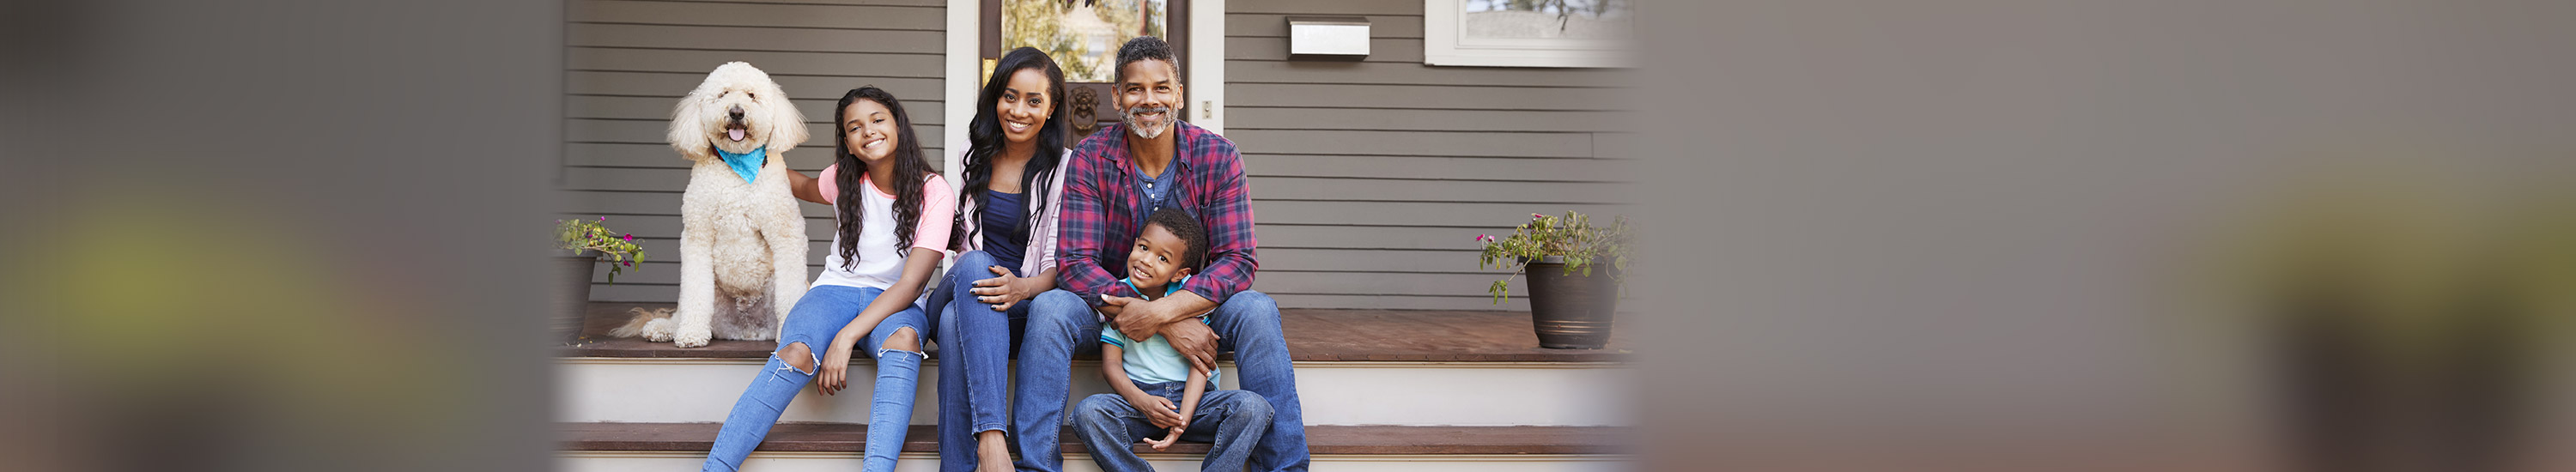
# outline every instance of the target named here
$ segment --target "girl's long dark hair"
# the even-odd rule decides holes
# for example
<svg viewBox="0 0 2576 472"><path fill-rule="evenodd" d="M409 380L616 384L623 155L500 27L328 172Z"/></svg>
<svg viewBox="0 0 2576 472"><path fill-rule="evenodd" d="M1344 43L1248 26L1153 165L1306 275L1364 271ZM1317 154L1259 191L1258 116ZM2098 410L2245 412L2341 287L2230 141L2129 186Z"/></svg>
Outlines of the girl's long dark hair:
<svg viewBox="0 0 2576 472"><path fill-rule="evenodd" d="M835 149L838 168L835 183L839 188L835 208L837 216L837 252L844 259L843 268L852 268L858 261L857 248L864 222L863 187L860 177L868 173L868 166L850 150L847 109L859 99L873 101L887 108L895 121L897 146L888 160L891 166L895 191L896 253L900 259L913 244L913 238L923 210L925 181L932 173L919 145L906 111L894 96L874 86L865 86L845 93L834 108Z"/></svg>
<svg viewBox="0 0 2576 472"><path fill-rule="evenodd" d="M1003 151L1007 140L995 106L1010 79L1021 70L1042 70L1050 81L1044 96L1051 110L1037 137L1035 155L1024 165L1021 188L1030 214L1043 214L1052 190L1052 177L1058 169L1065 142L1067 108L1065 79L1059 66L1044 53L1034 48L1022 47L1011 51L998 60L992 76L979 92L974 114L968 126L970 143L963 156L963 185L958 189L960 209L971 202L979 213L989 208L985 190L991 182L994 157ZM957 213L949 247L962 251L983 229L980 224L971 232L967 229L968 218L979 218L961 211ZM1034 222L1024 216L1006 235L1018 240L1027 240Z"/></svg>

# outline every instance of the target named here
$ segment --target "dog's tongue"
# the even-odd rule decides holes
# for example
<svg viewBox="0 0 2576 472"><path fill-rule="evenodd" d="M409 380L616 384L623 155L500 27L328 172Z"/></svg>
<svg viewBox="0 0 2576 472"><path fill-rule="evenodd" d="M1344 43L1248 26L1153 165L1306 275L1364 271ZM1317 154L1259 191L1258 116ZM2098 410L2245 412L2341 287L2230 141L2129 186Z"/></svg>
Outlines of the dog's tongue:
<svg viewBox="0 0 2576 472"><path fill-rule="evenodd" d="M740 128L732 128L727 130L727 135L730 140L738 142L745 139L745 130Z"/></svg>

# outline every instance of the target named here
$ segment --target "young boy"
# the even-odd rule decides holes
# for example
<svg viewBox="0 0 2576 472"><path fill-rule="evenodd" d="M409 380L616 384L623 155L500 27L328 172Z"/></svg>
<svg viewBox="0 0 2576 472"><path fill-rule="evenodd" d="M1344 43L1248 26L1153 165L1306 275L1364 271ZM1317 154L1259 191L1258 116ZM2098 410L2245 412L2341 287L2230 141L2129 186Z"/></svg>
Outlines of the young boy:
<svg viewBox="0 0 2576 472"><path fill-rule="evenodd" d="M1241 471L1273 418L1268 400L1248 390L1213 390L1220 373L1193 368L1160 334L1138 342L1105 325L1101 334L1104 375L1117 394L1097 394L1083 400L1072 415L1076 430L1102 468L1110 472L1141 472L1154 470L1133 451L1132 443L1145 438L1155 451L1165 450L1179 438L1214 443L1202 464L1202 471ZM1166 207L1150 215L1128 259L1128 283L1149 300L1171 294L1203 264L1208 245L1201 225L1184 211Z"/></svg>

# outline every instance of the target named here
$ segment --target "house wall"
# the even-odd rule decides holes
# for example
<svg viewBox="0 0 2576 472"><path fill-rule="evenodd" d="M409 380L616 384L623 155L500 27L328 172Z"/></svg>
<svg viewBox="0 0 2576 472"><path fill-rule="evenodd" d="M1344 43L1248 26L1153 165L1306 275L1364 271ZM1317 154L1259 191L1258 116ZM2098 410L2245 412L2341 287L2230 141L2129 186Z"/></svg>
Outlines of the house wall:
<svg viewBox="0 0 2576 472"><path fill-rule="evenodd" d="M1596 69L1446 67L1423 66L1423 5L1420 1L1312 0L1293 2L1229 2L1226 29L1228 135L1245 154L1259 227L1261 271L1254 286L1290 306L1452 309L1494 309L1485 287L1501 275L1478 270L1476 234L1505 234L1533 213L1614 212L1631 168L1620 148L1624 71ZM1287 61L1286 17L1303 15L1364 16L1371 22L1371 55L1358 62ZM1517 297L1503 308L1524 308Z"/></svg>
<svg viewBox="0 0 2576 472"><path fill-rule="evenodd" d="M1227 134L1245 152L1257 219L1262 269L1254 286L1292 307L1493 309L1484 287L1502 274L1477 269L1475 234L1505 234L1531 212L1616 212L1631 163L1621 147L1623 72L1595 69L1430 67L1421 64L1421 2L1349 0L1249 2L1228 1L1226 18ZM829 107L839 91L865 84L881 85L906 101L922 137L935 146L947 120L940 111L944 0L811 0L739 3L586 0L570 3L568 71L567 215L609 215L611 227L642 237L652 261L613 284L595 284L594 300L670 302L675 296L679 193L686 183L685 162L660 142L672 102L723 60L745 60L770 72L797 100L818 138L787 155L791 167L811 173L827 164ZM1360 62L1286 61L1285 16L1358 15L1372 20L1372 55ZM815 271L830 237L827 208L805 204ZM1520 309L1527 305L1517 298L1499 308Z"/></svg>
<svg viewBox="0 0 2576 472"><path fill-rule="evenodd" d="M664 133L675 101L724 61L746 61L770 74L792 97L808 123L812 139L785 155L791 168L813 175L830 163L832 106L843 91L865 85L882 87L903 101L935 169L945 151L939 147L945 121L941 92L944 4L943 0L813 0L734 2L575 0L568 3L566 111L568 118L564 182L568 215L605 215L611 228L636 234L648 254L641 271L620 275L614 285L595 278L592 299L607 301L672 301L676 299L680 198L687 181L687 163L664 143ZM800 204L807 219L810 273L818 273L833 223L827 207Z"/></svg>

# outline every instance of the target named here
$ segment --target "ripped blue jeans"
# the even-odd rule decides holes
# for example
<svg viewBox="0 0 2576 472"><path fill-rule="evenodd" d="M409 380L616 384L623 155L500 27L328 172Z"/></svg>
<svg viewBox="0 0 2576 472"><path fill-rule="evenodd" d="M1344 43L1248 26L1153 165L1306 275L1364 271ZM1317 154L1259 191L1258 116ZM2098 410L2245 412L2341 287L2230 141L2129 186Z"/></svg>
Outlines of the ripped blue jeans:
<svg viewBox="0 0 2576 472"><path fill-rule="evenodd" d="M908 431L917 389L918 370L924 356L920 351L881 348L899 329L910 328L918 339L928 339L926 315L915 305L881 320L852 352L874 356L877 365L865 452L864 472L891 472ZM786 407L816 376L816 372L799 371L774 353L738 400L719 432L701 471L735 472L780 417ZM880 289L825 285L811 288L790 311L779 344L781 351L794 343L805 343L819 371L822 355L829 349L831 340L870 303L884 292Z"/></svg>

